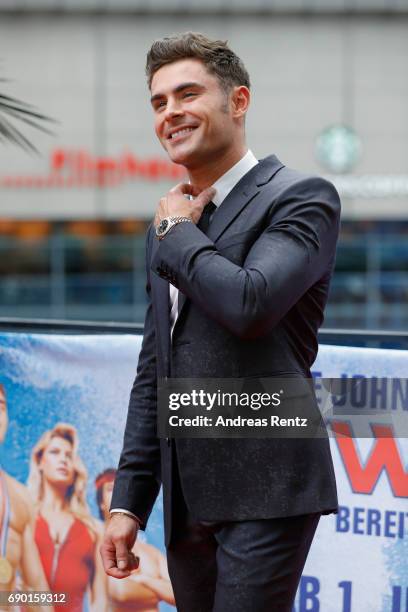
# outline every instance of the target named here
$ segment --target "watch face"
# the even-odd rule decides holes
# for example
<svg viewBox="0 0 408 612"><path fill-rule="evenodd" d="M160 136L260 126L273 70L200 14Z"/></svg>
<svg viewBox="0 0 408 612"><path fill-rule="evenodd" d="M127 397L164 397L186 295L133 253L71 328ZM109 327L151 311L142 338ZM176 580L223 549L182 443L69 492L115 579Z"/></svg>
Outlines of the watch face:
<svg viewBox="0 0 408 612"><path fill-rule="evenodd" d="M160 235L164 233L167 230L169 223L168 219L163 219L160 223L157 229L157 234Z"/></svg>

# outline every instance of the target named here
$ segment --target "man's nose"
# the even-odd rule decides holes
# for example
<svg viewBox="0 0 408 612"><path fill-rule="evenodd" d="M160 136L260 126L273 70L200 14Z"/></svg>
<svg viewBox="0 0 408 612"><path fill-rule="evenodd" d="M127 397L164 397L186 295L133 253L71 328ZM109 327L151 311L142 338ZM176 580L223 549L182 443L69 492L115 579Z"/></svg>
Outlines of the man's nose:
<svg viewBox="0 0 408 612"><path fill-rule="evenodd" d="M170 120L175 117L181 116L183 113L181 104L176 100L171 100L169 99L166 106L166 111L165 116L166 120Z"/></svg>

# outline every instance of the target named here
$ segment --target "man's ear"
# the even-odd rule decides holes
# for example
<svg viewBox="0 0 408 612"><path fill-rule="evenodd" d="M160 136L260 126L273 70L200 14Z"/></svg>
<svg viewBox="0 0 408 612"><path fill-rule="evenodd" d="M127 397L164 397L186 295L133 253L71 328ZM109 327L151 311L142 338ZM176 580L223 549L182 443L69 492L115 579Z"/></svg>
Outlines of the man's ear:
<svg viewBox="0 0 408 612"><path fill-rule="evenodd" d="M249 89L243 85L241 86L237 86L233 88L231 96L232 111L234 118L239 118L244 117L249 107L251 94Z"/></svg>

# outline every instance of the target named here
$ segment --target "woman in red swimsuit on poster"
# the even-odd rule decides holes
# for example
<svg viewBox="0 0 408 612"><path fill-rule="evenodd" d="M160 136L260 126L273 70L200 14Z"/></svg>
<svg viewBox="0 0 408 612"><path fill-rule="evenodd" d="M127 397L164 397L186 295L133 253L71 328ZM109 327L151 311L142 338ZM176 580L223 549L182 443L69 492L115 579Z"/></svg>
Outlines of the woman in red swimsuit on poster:
<svg viewBox="0 0 408 612"><path fill-rule="evenodd" d="M51 590L55 593L67 593L68 604L54 605L55 612L82 612L84 608L84 596L88 593L90 610L97 612L105 612L107 604L105 579L99 555L99 537L95 519L90 514L86 501L86 487L87 475L86 470L77 452L78 442L77 433L74 427L65 423L60 423L44 433L32 451L28 486L36 502L34 521L34 534L44 571Z"/></svg>

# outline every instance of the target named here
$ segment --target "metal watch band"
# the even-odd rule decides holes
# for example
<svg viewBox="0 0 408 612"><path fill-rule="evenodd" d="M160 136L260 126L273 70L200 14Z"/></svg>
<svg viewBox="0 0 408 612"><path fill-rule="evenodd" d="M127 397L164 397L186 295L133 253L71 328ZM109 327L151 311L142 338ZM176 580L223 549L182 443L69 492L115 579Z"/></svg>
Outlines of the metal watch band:
<svg viewBox="0 0 408 612"><path fill-rule="evenodd" d="M168 217L162 220L161 222L165 220L169 221L169 225L166 229L162 234L157 233L157 230L156 232L157 238L161 239L169 232L171 228L180 223L185 222L192 222L191 218L182 216L171 216L173 217ZM160 228L160 223L159 226Z"/></svg>
<svg viewBox="0 0 408 612"><path fill-rule="evenodd" d="M174 223L185 222L183 221L190 222L191 220L191 218L182 216L178 216L176 217L170 217L170 220L174 222Z"/></svg>

